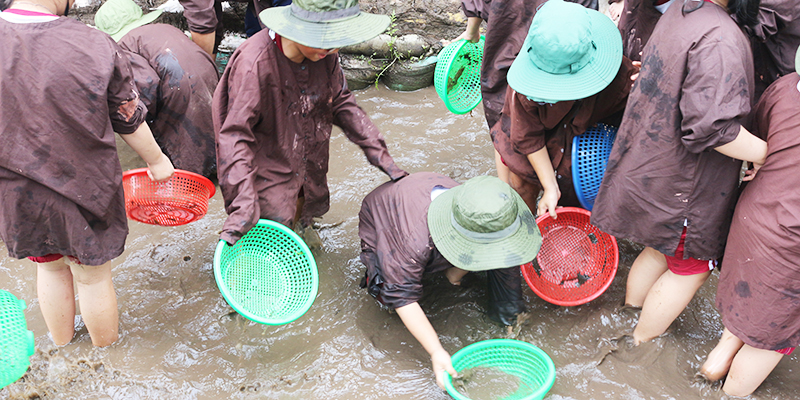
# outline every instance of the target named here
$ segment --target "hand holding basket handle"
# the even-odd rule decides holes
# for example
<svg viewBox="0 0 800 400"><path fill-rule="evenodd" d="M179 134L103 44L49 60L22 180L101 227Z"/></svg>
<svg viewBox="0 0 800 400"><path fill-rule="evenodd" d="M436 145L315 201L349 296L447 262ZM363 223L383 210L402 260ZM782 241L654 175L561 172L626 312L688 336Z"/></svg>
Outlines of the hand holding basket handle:
<svg viewBox="0 0 800 400"><path fill-rule="evenodd" d="M148 164L148 176L153 180L159 182L169 180L174 174L174 168L168 157L163 153L153 137L150 129L145 121L133 133L127 134L121 134L120 137Z"/></svg>

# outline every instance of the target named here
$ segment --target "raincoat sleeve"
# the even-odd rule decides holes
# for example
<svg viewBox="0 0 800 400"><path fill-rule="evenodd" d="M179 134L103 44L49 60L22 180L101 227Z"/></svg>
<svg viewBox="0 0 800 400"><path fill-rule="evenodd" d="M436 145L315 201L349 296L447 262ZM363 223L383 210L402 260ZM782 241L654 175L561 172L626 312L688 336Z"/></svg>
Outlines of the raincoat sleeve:
<svg viewBox="0 0 800 400"><path fill-rule="evenodd" d="M114 48L113 55L114 70L107 91L108 95L107 99L109 114L113 130L120 134L132 134L145 120L147 110L144 104L139 101L139 95L136 86L130 62L126 54L109 38L109 40Z"/></svg>
<svg viewBox="0 0 800 400"><path fill-rule="evenodd" d="M234 243L257 223L260 216L260 208L255 183L257 168L254 164L255 138L253 128L261 117L260 107L263 92L258 72L253 64L231 62L218 85L213 98L212 115L217 144L218 176L220 188L225 201L225 208L228 215L222 229L221 238L230 244Z"/></svg>
<svg viewBox="0 0 800 400"><path fill-rule="evenodd" d="M732 48L734 41L723 41L706 38L689 51L687 59L687 73L682 87L679 107L683 117L681 122L682 142L689 152L698 153L718 147L733 141L740 132L740 121L744 120L750 112L751 100L753 94L752 67L747 65L748 59L732 56L741 53L740 49Z"/></svg>
<svg viewBox="0 0 800 400"><path fill-rule="evenodd" d="M509 113L510 121L510 137L514 148L522 154L531 154L545 147L546 142L545 131L545 127L540 116L541 108L535 103L527 99L525 96L518 93L509 88L508 90L513 92L510 103L506 105Z"/></svg>
<svg viewBox="0 0 800 400"><path fill-rule="evenodd" d="M365 154L370 164L379 168L395 181L409 174L396 166L388 151L384 138L367 115L356 103L354 97L347 87L345 77L338 61L335 62L331 76L331 83L333 95L332 103L332 109L334 117L333 123L341 128L348 139L360 147Z"/></svg>
<svg viewBox="0 0 800 400"><path fill-rule="evenodd" d="M800 17L800 11L797 11L798 1L783 0L785 1L779 1L774 4L764 4L764 1L760 6L756 25L745 28L749 35L756 38L759 42L764 42L779 33L779 29L790 24L796 18Z"/></svg>
<svg viewBox="0 0 800 400"><path fill-rule="evenodd" d="M461 0L461 7L467 18L474 17L480 18L488 22L488 16L491 3L491 0Z"/></svg>

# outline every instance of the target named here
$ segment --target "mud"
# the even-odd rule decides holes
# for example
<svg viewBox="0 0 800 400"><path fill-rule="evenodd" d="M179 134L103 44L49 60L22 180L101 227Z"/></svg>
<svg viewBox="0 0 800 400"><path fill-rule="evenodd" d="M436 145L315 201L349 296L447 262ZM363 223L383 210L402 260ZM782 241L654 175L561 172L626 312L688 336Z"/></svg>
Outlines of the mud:
<svg viewBox="0 0 800 400"><path fill-rule="evenodd" d="M347 399L449 399L435 384L428 356L394 314L383 310L358 284L364 271L358 258L357 215L362 197L388 178L367 163L359 149L336 131L332 138L330 172L331 210L318 224L323 247L315 251L321 282L318 296L310 311L294 323L275 327L258 325L239 316L224 302L213 278L212 257L225 215L219 191L211 201L209 213L204 219L183 227L166 228L131 222L126 252L114 262L114 282L119 300L121 339L103 350L92 348L86 329L81 327L70 345L58 348L51 342L36 299L34 263L0 256L0 287L27 301L27 321L36 338L37 353L32 357L32 369L18 382L0 391L0 399ZM723 330L713 303L716 272L665 336L634 348L628 337L636 321L637 311L620 307L624 296L626 273L640 247L620 240L620 271L608 291L590 304L568 308L547 304L525 287L528 314L510 331L485 317L485 277L469 273L460 287L450 286L442 275L429 278L422 303L445 348L452 353L465 346L483 339L511 337L538 345L553 358L558 375L547 399L722 399L719 389L694 378L700 364ZM398 165L410 171L439 171L459 181L494 172L492 148L480 109L462 116L449 114L432 87L414 92L395 92L373 86L355 95L383 132ZM796 380L797 354L785 358L752 399L800 399L800 381ZM132 152L120 144L123 170L144 166Z"/></svg>

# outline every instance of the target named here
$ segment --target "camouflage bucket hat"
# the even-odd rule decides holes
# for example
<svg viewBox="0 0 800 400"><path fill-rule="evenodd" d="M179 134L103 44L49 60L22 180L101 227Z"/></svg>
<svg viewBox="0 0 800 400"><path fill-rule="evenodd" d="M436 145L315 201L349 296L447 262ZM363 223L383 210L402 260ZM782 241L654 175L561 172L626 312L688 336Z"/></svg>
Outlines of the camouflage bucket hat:
<svg viewBox="0 0 800 400"><path fill-rule="evenodd" d="M386 16L361 12L359 7L358 0L294 0L292 4L288 6L268 8L260 13L259 17L266 26L280 35L300 44L310 47L324 49L333 49L355 44L371 39L386 30L390 23L390 18Z"/></svg>
<svg viewBox="0 0 800 400"><path fill-rule="evenodd" d="M517 266L532 261L536 256L541 246L541 235L532 213L519 195L507 184L496 177L482 176L471 179L464 184L448 190L435 198L428 209L428 226L435 245L440 252L450 263L459 268L470 271L478 271Z"/></svg>
<svg viewBox="0 0 800 400"><path fill-rule="evenodd" d="M144 15L142 10L133 0L108 0L99 8L95 15L95 24L98 29L110 35L116 41L121 40L127 33L136 28L152 22L161 15L162 10L156 10Z"/></svg>

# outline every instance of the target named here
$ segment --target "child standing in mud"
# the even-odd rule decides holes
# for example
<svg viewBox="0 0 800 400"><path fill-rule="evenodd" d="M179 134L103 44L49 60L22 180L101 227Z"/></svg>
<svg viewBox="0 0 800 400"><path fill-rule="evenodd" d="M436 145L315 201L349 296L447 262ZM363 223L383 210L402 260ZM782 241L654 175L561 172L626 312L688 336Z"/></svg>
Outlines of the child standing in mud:
<svg viewBox="0 0 800 400"><path fill-rule="evenodd" d="M151 24L161 13L160 9L143 15L140 7L131 0L107 0L94 15L97 28L107 33L116 41L130 60L140 98L147 108L147 122L157 142L176 168L200 174L209 178L216 179L216 153L211 112L212 97L218 81L218 74L215 64L209 55L196 45L179 29L167 24Z"/></svg>
<svg viewBox="0 0 800 400"><path fill-rule="evenodd" d="M117 302L111 277L111 261L123 252L128 227L124 206L121 166L116 152L115 131L147 162L152 179L161 181L173 176L173 168L168 158L161 152L144 120L146 111L138 96L129 63L115 42L106 35L70 18L64 18L74 0L17 0L0 14L0 97L0 228L0 235L11 257L28 258L37 263L37 291L41 310L53 340L58 346L68 344L74 335L75 309L75 286L78 293L81 315L95 346L108 346L118 338L118 317Z"/></svg>
<svg viewBox="0 0 800 400"><path fill-rule="evenodd" d="M359 215L359 236L361 240L361 259L367 270L361 285L383 305L395 310L407 328L429 354L437 384L444 389L444 374L458 375L452 365L449 353L443 348L436 332L419 304L423 292L422 281L424 275L443 271L451 284L458 285L469 271L485 271L497 273L489 276L490 310L511 311L509 319L515 317L514 310L507 310L495 303L509 303L508 299L521 298L518 266L534 259L541 244L541 236L532 214L524 202L510 186L495 177L485 176L473 178L462 185L441 174L420 171L397 182L386 182L365 197Z"/></svg>
<svg viewBox="0 0 800 400"><path fill-rule="evenodd" d="M333 124L341 127L348 139L361 147L370 163L378 167L394 181L408 174L396 166L379 131L356 102L348 88L337 56L338 48L367 40L383 32L389 25L389 17L360 12L357 0L335 1L297 0L290 6L269 8L261 13L260 18L269 29L263 30L246 41L233 53L214 95L213 116L217 142L218 176L228 215L220 237L232 245L261 218L271 219L305 233L307 242L320 242L311 226L312 218L322 216L329 208L329 195L326 176L328 168L330 135Z"/></svg>
<svg viewBox="0 0 800 400"><path fill-rule="evenodd" d="M718 258L722 256L736 198L742 159L760 166L766 155L767 144L741 127L741 122L750 112L753 89L753 63L746 38L729 14L734 13L741 24L753 23L758 0L727 0L701 1L687 0L669 8L661 18L643 52L642 69L631 93L593 210L592 223L602 230L620 238L626 238L647 246L634 262L628 276L625 304L643 308L633 335L635 345L652 339L664 333L686 306L710 274Z"/></svg>
<svg viewBox="0 0 800 400"><path fill-rule="evenodd" d="M633 78L638 70L623 56L619 32L609 18L599 12L560 0L551 0L543 4L534 17L522 50L509 70L505 106L498 122L492 129L491 133L497 155L496 165L499 177L511 185L539 216L549 212L554 219L556 206L581 206L573 187L570 156L573 138L601 121L618 120L627 100ZM565 25L574 26L574 29L564 30ZM543 194L537 205L537 198L543 189Z"/></svg>
<svg viewBox="0 0 800 400"><path fill-rule="evenodd" d="M800 244L800 178L797 161L800 157L800 111L800 68L796 66L798 72L780 78L765 91L754 112L754 133L766 138L769 150L765 163L756 176L744 189L737 203L726 247L724 261L718 284L716 302L725 328L719 343L702 366L701 373L710 380L718 380L728 375L722 388L727 394L735 396L748 396L757 389L785 355L790 355L800 343L800 294L797 289L800 278L800 267L798 263ZM800 66L800 49L796 57L796 65Z"/></svg>

